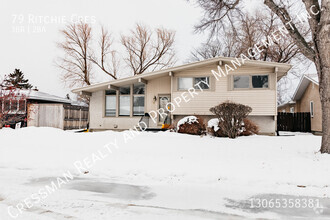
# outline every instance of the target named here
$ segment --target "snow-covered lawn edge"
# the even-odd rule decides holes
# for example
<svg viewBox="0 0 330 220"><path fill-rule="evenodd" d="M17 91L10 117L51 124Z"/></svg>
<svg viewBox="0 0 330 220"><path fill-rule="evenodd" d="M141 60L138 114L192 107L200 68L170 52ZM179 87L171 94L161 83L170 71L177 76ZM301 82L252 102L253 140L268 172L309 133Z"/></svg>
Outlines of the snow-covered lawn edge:
<svg viewBox="0 0 330 220"><path fill-rule="evenodd" d="M329 197L330 193L328 185L330 181L330 156L318 153L321 137L308 134L301 134L294 136L284 136L276 137L256 135L234 139L205 136L197 136L167 132L152 133L148 132L142 132L128 138L132 134L128 131L122 132L109 131L90 133L75 133L49 128L25 128L18 130L5 129L0 131L0 170L2 174L0 178L0 196L6 200L19 201L44 185L31 188L30 182L42 178L55 178L60 176L68 170L74 175L75 181L80 179L104 182L127 184L132 184L136 186L150 187L157 196L151 200L136 201L137 204L148 205L156 204L172 208L202 208L206 210L236 214L243 214L225 207L226 198L241 200L247 199L252 196L266 194L274 194L304 196ZM112 147L112 153L106 158L95 161L90 168L86 168L87 174L79 173L74 165L75 161L93 160L93 155L100 156L99 152L106 145L114 141L118 144L118 148ZM182 199L191 194L197 194L192 201L185 203L179 200L175 202L168 200L169 196L178 194L183 189L187 190L182 195ZM54 194L54 198L67 198L66 194L73 196L74 192L65 188ZM205 201L201 199L204 194ZM297 185L307 186L302 188Z"/></svg>

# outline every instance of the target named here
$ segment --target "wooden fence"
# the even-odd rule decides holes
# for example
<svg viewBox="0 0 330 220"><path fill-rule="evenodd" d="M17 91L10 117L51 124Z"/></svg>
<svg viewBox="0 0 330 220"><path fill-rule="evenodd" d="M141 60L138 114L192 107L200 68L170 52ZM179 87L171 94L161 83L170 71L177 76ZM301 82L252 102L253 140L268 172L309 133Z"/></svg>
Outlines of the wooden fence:
<svg viewBox="0 0 330 220"><path fill-rule="evenodd" d="M27 126L46 127L52 127L66 130L75 129L80 129L87 128L88 118L88 107L76 106L68 104L61 104L55 103L57 104L47 103L39 103L35 104L31 103L28 106L28 117Z"/></svg>
<svg viewBox="0 0 330 220"><path fill-rule="evenodd" d="M291 113L287 113L279 112L277 118L277 130L280 131L284 131L303 132L311 132L311 122L310 113L308 112Z"/></svg>
<svg viewBox="0 0 330 220"><path fill-rule="evenodd" d="M88 119L88 107L75 106L71 105L64 105L64 130L78 129L85 128L87 127Z"/></svg>

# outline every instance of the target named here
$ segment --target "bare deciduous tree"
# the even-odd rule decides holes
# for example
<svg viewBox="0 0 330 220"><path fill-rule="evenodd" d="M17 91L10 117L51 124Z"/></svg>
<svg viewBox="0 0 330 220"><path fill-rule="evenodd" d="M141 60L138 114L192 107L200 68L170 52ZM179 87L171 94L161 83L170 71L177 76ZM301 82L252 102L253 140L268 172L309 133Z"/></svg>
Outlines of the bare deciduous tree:
<svg viewBox="0 0 330 220"><path fill-rule="evenodd" d="M117 52L114 50L112 50L113 39L111 34L103 27L101 29L101 34L99 42L100 54L100 60L98 60L96 56L93 54L89 57L92 62L96 65L104 72L112 78L117 79L118 70L120 65L120 63L117 57ZM107 60L110 59L110 61Z"/></svg>
<svg viewBox="0 0 330 220"><path fill-rule="evenodd" d="M141 24L136 24L135 28L131 30L130 35L122 35L121 42L126 49L127 55L125 59L128 65L134 73L136 75L143 73L147 71L152 71L166 67L172 66L175 62L175 58L174 45L175 32L162 28L157 28L154 32L146 26Z"/></svg>
<svg viewBox="0 0 330 220"><path fill-rule="evenodd" d="M72 87L76 85L82 86L85 85L91 85L91 77L92 79L91 69L92 67L89 58L91 51L90 45L92 40L91 27L85 23L82 22L78 23L68 24L65 28L60 31L64 37L64 42L58 43L58 47L64 51L64 57L60 57L57 63L58 67L63 70L63 76L62 80L66 83L68 83L69 87Z"/></svg>
<svg viewBox="0 0 330 220"><path fill-rule="evenodd" d="M268 37L280 27L280 20L269 9L269 13L262 14L258 13L254 16L246 15L240 15L236 17L235 25L237 30L233 31L230 27L224 32L218 34L221 36L216 35L216 40L205 43L199 48L193 51L191 60L199 60L206 59L218 56L236 57L243 53L246 54L249 48L253 48L255 44L262 42L264 40L270 45L267 47L261 45L262 52L256 56L250 59L284 63L288 63L294 59L299 59L300 62L306 59L300 52L300 49L295 44L293 40L289 37L284 37L277 41L269 42ZM306 36L307 32L303 35Z"/></svg>
<svg viewBox="0 0 330 220"><path fill-rule="evenodd" d="M205 43L202 43L200 47L196 48L192 51L190 56L189 61L200 61L206 59L217 57L219 56L232 57L236 56L238 54L240 43L238 39L235 39L238 37L232 32L225 32L221 37L217 38L214 40L211 39Z"/></svg>
<svg viewBox="0 0 330 220"><path fill-rule="evenodd" d="M301 25L302 15L297 19L296 15L291 13L292 9L289 1L284 1L264 0L264 5L268 7L272 12L278 16L294 43L303 55L315 64L318 73L319 83L319 89L322 108L322 130L323 134L322 139L321 153L330 153L330 66L330 43L329 39L330 31L330 0L308 0L296 1L294 2L305 6L304 17L308 20L307 24L310 36L304 37L304 30L299 25L299 19ZM235 16L243 12L240 9L242 0L195 0L202 7L205 12L205 15L201 22L196 28L201 31L209 29L213 35L218 30L223 30L225 22L229 22L233 27Z"/></svg>

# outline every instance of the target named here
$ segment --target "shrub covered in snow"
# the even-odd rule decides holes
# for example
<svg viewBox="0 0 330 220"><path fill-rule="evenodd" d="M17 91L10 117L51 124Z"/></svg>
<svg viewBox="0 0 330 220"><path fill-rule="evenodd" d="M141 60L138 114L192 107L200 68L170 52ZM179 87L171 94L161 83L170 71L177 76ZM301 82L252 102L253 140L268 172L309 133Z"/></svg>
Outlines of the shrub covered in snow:
<svg viewBox="0 0 330 220"><path fill-rule="evenodd" d="M177 129L178 133L183 133L195 135L201 135L206 133L206 127L201 117L192 116L188 116L183 118L177 123Z"/></svg>
<svg viewBox="0 0 330 220"><path fill-rule="evenodd" d="M252 108L248 106L241 104L231 102L227 101L227 102L222 103L214 107L210 108L210 111L217 116L219 122L218 125L222 135L226 137L233 138L235 138L241 134L242 132L243 119L247 117L248 115L252 110Z"/></svg>
<svg viewBox="0 0 330 220"><path fill-rule="evenodd" d="M252 121L246 118L244 118L243 121L243 123L240 129L239 136L248 136L252 135L260 133L259 132L259 127ZM221 130L219 127L219 119L215 118L208 120L207 132L209 134L216 137L227 137Z"/></svg>
<svg viewBox="0 0 330 220"><path fill-rule="evenodd" d="M226 136L222 133L220 128L219 127L219 119L217 118L213 118L208 121L207 130L208 134L209 134L216 137L224 137Z"/></svg>

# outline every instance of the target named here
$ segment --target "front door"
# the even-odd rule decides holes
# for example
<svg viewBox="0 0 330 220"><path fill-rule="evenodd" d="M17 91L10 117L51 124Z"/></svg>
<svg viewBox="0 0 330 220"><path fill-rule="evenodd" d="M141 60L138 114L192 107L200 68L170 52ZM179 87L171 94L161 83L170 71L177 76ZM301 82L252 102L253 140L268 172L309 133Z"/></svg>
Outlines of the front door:
<svg viewBox="0 0 330 220"><path fill-rule="evenodd" d="M167 108L171 105L166 105L171 102L170 97L170 95L160 95L158 96L159 104L158 108L160 109L164 109L164 111L168 116L169 117L170 117L170 113L168 109ZM162 118L159 113L158 115L158 124L163 124L163 123L165 119L165 115L164 114Z"/></svg>

